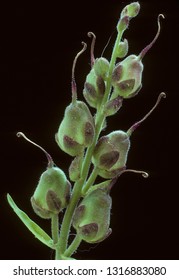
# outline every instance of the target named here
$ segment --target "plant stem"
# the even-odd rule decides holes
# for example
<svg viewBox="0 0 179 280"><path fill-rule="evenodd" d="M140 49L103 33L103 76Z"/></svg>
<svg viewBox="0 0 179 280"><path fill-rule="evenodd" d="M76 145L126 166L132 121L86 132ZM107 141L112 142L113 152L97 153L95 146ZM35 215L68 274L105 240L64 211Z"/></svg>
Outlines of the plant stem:
<svg viewBox="0 0 179 280"><path fill-rule="evenodd" d="M95 181L98 174L98 168L96 167L95 166L89 178L88 179L88 180L84 186L82 190L82 195L85 195L90 187L92 186Z"/></svg>
<svg viewBox="0 0 179 280"><path fill-rule="evenodd" d="M82 240L80 236L77 234L72 242L68 248L65 252L64 255L65 257L69 257L76 251L80 244Z"/></svg>
<svg viewBox="0 0 179 280"><path fill-rule="evenodd" d="M66 210L63 220L60 232L60 237L57 246L57 250L59 251L59 255L62 254L62 256L67 247L67 243L70 229L72 221L72 217L77 203L81 195L81 190L84 182L81 181L83 180L78 180L75 184L73 189L71 199L69 204Z"/></svg>
<svg viewBox="0 0 179 280"><path fill-rule="evenodd" d="M102 103L100 107L97 111L96 117L95 136L92 145L87 149L83 164L81 170L81 178L75 183L72 194L70 202L66 210L63 220L60 232L60 237L58 241L57 248L57 257L60 259L64 253L67 247L68 238L72 221L72 217L77 204L81 196L82 188L86 180L88 175L91 162L92 155L98 139L105 119L105 116L103 112L103 107L109 97L111 90L112 72L114 68L117 55L117 49L122 36L123 32L118 32L117 39L116 39L111 58L109 68L108 78L106 82L106 88L104 96ZM81 240L77 236L74 241L74 246L72 241L72 243L67 251L66 251L70 257L69 252L73 252L73 246L77 249L75 246L80 245ZM89 181L94 182L96 174L93 174L91 178L88 182L85 188L89 187Z"/></svg>
<svg viewBox="0 0 179 280"><path fill-rule="evenodd" d="M58 243L59 231L59 225L58 214L54 214L51 219L51 225L52 237L54 245Z"/></svg>

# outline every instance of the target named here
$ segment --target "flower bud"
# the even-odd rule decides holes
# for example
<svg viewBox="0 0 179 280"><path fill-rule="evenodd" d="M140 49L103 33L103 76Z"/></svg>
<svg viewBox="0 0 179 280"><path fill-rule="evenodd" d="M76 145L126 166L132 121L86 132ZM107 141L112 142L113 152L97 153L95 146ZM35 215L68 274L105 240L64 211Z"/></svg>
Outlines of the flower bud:
<svg viewBox="0 0 179 280"><path fill-rule="evenodd" d="M99 175L104 178L112 178L117 176L120 171L124 169L126 165L127 157L130 146L130 142L129 137L127 133L120 130L111 133L106 136L101 137L98 142L95 148L93 155L92 161L94 165L94 166L98 167L99 171Z"/></svg>
<svg viewBox="0 0 179 280"><path fill-rule="evenodd" d="M76 230L78 235L85 241L89 243L96 243L102 241L110 235L112 229L109 229L110 219L110 214L112 203L111 197L104 190L100 189L96 189L85 196L85 197L77 208L74 214L73 221L73 226Z"/></svg>
<svg viewBox="0 0 179 280"><path fill-rule="evenodd" d="M96 59L93 67L96 75L99 76L101 76L103 79L104 80L108 79L107 78L108 73L109 69L109 62L106 58L102 57Z"/></svg>
<svg viewBox="0 0 179 280"><path fill-rule="evenodd" d="M140 10L140 4L138 2L134 2L130 4L125 7L124 8L121 13L121 18L125 16L127 16L131 18L136 17L138 14Z"/></svg>
<svg viewBox="0 0 179 280"><path fill-rule="evenodd" d="M117 51L117 53L116 53L118 58L122 58L126 56L128 52L129 46L128 47L128 42L125 38L124 41L119 43Z"/></svg>
<svg viewBox="0 0 179 280"><path fill-rule="evenodd" d="M51 218L53 214L58 214L61 210L67 206L69 201L70 197L71 186L64 173L60 168L56 167L51 167L53 168L47 168L47 169L41 176L39 182L35 191L31 199L31 203L34 210L36 214L43 218L47 218L45 219Z"/></svg>
<svg viewBox="0 0 179 280"><path fill-rule="evenodd" d="M89 109L85 103L81 101L75 101L73 104L73 102L66 108L65 112L64 117L59 127L58 131L56 135L56 140L59 146L63 151L72 156L75 156L80 154L84 149L86 147L90 146L92 143L94 135L94 121Z"/></svg>
<svg viewBox="0 0 179 280"><path fill-rule="evenodd" d="M142 60L145 55L150 49L156 41L160 33L160 17L164 17L161 13L158 17L158 29L157 33L151 43L144 48L138 56L134 55L131 55L127 57L121 62L118 63L115 67L112 74L112 84L114 88L113 94L112 95L112 99L117 97L118 95L124 98L130 98L134 96L138 93L142 86L142 74L144 66L143 65Z"/></svg>
<svg viewBox="0 0 179 280"><path fill-rule="evenodd" d="M128 28L130 20L129 16L125 16L121 18L120 19L117 25L117 31L119 32L123 32Z"/></svg>

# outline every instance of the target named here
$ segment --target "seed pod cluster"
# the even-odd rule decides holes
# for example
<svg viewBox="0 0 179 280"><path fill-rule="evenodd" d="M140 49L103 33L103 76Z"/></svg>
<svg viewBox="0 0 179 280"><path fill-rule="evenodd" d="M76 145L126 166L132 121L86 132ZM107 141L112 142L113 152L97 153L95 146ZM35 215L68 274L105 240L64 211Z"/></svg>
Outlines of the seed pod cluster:
<svg viewBox="0 0 179 280"><path fill-rule="evenodd" d="M123 100L134 97L140 90L142 86L142 76L144 67L142 60L148 51L156 41L160 33L160 18L164 15L158 15L158 30L152 42L145 47L138 55L128 55L128 42L125 38L122 42L121 40L123 33L128 27L131 19L138 15L140 8L139 2L133 2L125 7L122 11L117 26L118 35L111 58L110 62L102 55L98 58L94 58L94 49L96 37L92 32L87 33L89 37L92 37L91 48L91 68L86 77L83 90L83 96L86 102L78 100L76 83L75 78L75 70L77 59L86 49L87 45L82 42L83 48L75 57L72 68L72 81L71 79L72 90L71 103L65 108L64 116L58 128L55 138L58 145L62 151L73 157L73 159L69 167L69 177L71 181L75 183L74 191L71 193L71 184L62 170L55 165L50 155L40 146L28 139L23 133L19 132L16 136L22 136L29 142L41 149L47 157L48 161L47 169L42 173L36 188L31 198L31 204L36 214L42 218L47 219L52 219L52 232L53 240L55 245L61 244L58 235L58 227L54 230L53 226L56 222L57 215L65 208L69 206L67 210L67 215L63 220L67 229L71 222L79 239L75 239L66 251L64 250L64 255L73 249L78 240L83 240L89 243L95 243L100 242L107 238L112 231L110 227L110 220L112 204L112 199L109 193L113 185L121 174L128 171L142 174L145 178L149 175L145 172L126 168L128 154L131 144L131 135L140 124L143 123L158 105L161 99L165 94L161 93L152 109L139 121L135 123L126 131L116 130L103 136L100 136L101 131L105 129L106 118L117 113L122 106ZM97 175L106 180L97 184L95 182ZM96 115L93 116L88 105L96 110ZM93 169L91 174L89 174L91 166L92 163ZM65 235L63 231L62 237L65 241ZM66 228L62 226L62 231ZM71 210L74 209L73 214Z"/></svg>

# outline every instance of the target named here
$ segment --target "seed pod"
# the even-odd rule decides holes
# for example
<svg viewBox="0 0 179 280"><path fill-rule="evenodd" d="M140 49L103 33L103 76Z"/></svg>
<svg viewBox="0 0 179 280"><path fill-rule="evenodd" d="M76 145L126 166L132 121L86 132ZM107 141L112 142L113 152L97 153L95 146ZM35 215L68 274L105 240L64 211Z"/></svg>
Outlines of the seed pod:
<svg viewBox="0 0 179 280"><path fill-rule="evenodd" d="M100 189L96 189L85 196L85 197L77 208L74 214L73 221L73 226L76 230L78 235L85 241L89 243L95 243L100 242L107 238L111 232L111 229L109 229L110 219L110 214L112 203L111 197L104 190Z"/></svg>
<svg viewBox="0 0 179 280"><path fill-rule="evenodd" d="M73 63L72 72L72 101L70 105L66 108L65 112L64 117L55 136L56 141L61 149L68 154L72 156L77 156L81 154L85 148L91 145L94 137L94 121L92 116L88 107L85 103L81 101L77 101L77 91L75 79L74 75L76 63L78 58L80 54L84 52L87 44L83 43L83 48L76 56Z"/></svg>
<svg viewBox="0 0 179 280"><path fill-rule="evenodd" d="M127 157L130 146L130 141L128 136L126 132L119 130L111 133L106 136L101 137L98 142L95 148L93 155L92 161L94 165L98 167L99 171L99 175L104 178L111 178L116 177L116 176L120 171L124 169L126 165Z"/></svg>
<svg viewBox="0 0 179 280"><path fill-rule="evenodd" d="M59 127L58 131L56 135L56 140L59 146L63 151L72 156L76 156L81 154L85 147L87 147L91 145L93 140L94 134L94 121L92 116L87 106L84 102L80 101L75 101L73 104L73 102L66 108L65 112L64 117Z"/></svg>
<svg viewBox="0 0 179 280"><path fill-rule="evenodd" d="M41 176L39 182L35 191L31 199L32 206L36 214L43 218L51 218L53 214L57 214L68 205L70 197L71 186L64 173L60 168L56 167L50 167L52 168L47 168L47 169Z"/></svg>
<svg viewBox="0 0 179 280"><path fill-rule="evenodd" d="M139 121L137 122L128 129L127 132L121 131L122 130L115 131L107 135L100 138L94 150L93 154L92 161L95 167L97 167L99 171L98 174L102 177L107 179L116 177L123 173L126 167L127 158L130 145L130 137L135 130L154 110L158 105L161 99L161 98L165 97L165 93L161 93L152 109ZM144 177L147 177L144 171ZM132 170L132 172L138 172L133 170ZM137 173L142 173L141 171Z"/></svg>
<svg viewBox="0 0 179 280"><path fill-rule="evenodd" d="M67 206L69 202L71 191L71 184L67 179L65 173L59 168L54 166L54 163L51 157L43 148L32 141L25 136L22 132L18 132L17 135L18 137L22 137L29 142L42 150L45 154L48 160L48 166L46 171L42 173L39 182L31 199L31 202L34 212L42 218L48 219L52 217L54 214L58 214L61 210Z"/></svg>
<svg viewBox="0 0 179 280"><path fill-rule="evenodd" d="M142 79L143 65L142 60L145 55L148 51L153 45L156 41L160 33L160 17L164 17L161 13L158 17L158 30L156 35L152 42L144 48L138 56L134 55L131 55L126 58L121 62L117 64L113 71L112 76L112 84L114 88L113 94L112 95L112 99L117 97L118 95L124 98L130 98L134 96L138 93L142 86Z"/></svg>
<svg viewBox="0 0 179 280"><path fill-rule="evenodd" d="M101 104L105 91L105 81L107 77L109 68L109 62L104 57L100 57L100 58L95 60L94 55L94 49L96 38L95 34L89 31L88 35L89 37L93 37L93 39L91 45L91 70L87 76L86 79L84 86L83 93L84 97L87 102L91 107L96 108Z"/></svg>
<svg viewBox="0 0 179 280"><path fill-rule="evenodd" d="M104 80L108 79L107 78L108 73L109 69L109 62L106 58L102 57L96 59L93 67L96 75L99 76L101 76L103 79Z"/></svg>
<svg viewBox="0 0 179 280"><path fill-rule="evenodd" d="M98 108L96 107L101 104L105 91L105 83L102 77L103 76L97 76L95 73L94 69L92 68L89 74L87 75L86 80L84 85L83 94L85 99L90 106L94 108Z"/></svg>

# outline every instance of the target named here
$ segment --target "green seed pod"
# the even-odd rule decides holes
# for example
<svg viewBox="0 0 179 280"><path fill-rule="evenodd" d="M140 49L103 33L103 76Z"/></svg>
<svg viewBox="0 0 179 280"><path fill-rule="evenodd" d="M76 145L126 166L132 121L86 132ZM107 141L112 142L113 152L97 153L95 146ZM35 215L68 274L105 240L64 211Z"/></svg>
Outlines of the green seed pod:
<svg viewBox="0 0 179 280"><path fill-rule="evenodd" d="M98 108L96 107L101 104L104 95L105 89L105 83L103 78L101 77L103 76L98 76L95 74L95 70L92 68L89 74L87 75L86 80L84 85L83 94L85 99L90 106L94 108Z"/></svg>
<svg viewBox="0 0 179 280"><path fill-rule="evenodd" d="M100 58L95 60L94 55L94 49L96 37L94 33L90 32L88 34L89 37L93 37L93 39L91 45L91 70L87 76L86 79L84 86L83 93L84 97L87 102L91 107L96 108L100 105L104 96L105 90L105 81L108 75L109 63L105 58L101 57Z"/></svg>
<svg viewBox="0 0 179 280"><path fill-rule="evenodd" d="M48 160L48 166L46 171L42 173L39 182L31 199L31 203L34 210L36 214L43 218L47 219L52 218L53 214L58 214L61 210L67 206L70 198L71 190L71 184L67 179L65 173L59 168L54 166L53 160L49 154L40 146L26 137L22 132L18 132L17 135L18 137L22 137L26 140L40 149L44 152Z"/></svg>
<svg viewBox="0 0 179 280"><path fill-rule="evenodd" d="M85 241L89 243L95 243L100 242L107 238L111 232L111 229L109 229L110 219L110 214L112 203L111 197L104 190L100 189L96 189L85 196L85 197L77 208L74 214L73 221L73 226L76 230L78 235Z"/></svg>
<svg viewBox="0 0 179 280"><path fill-rule="evenodd" d="M112 95L112 99L118 96L118 95L124 98L130 98L134 96L138 93L142 86L142 79L143 65L142 60L145 55L148 51L153 45L156 41L160 33L160 16L163 17L165 16L159 14L158 19L158 30L156 35L152 42L144 48L138 56L134 55L131 55L127 57L121 62L117 64L113 71L112 76L112 84L114 88L113 94Z"/></svg>
<svg viewBox="0 0 179 280"><path fill-rule="evenodd" d="M121 18L125 17L123 16L127 16L131 18L132 18L137 16L140 10L140 6L139 2L134 2L130 4L126 6L125 6L121 13Z"/></svg>
<svg viewBox="0 0 179 280"><path fill-rule="evenodd" d="M65 112L64 117L55 136L56 141L61 149L68 154L72 156L77 156L81 154L85 148L91 145L93 141L95 128L94 125L94 120L87 105L81 101L77 101L77 91L75 79L74 75L76 63L78 58L86 49L86 45L87 44L83 43L83 48L76 56L73 63L72 72L72 101L70 105L66 108Z"/></svg>
<svg viewBox="0 0 179 280"><path fill-rule="evenodd" d="M159 95L155 104L149 112L139 121L135 123L126 132L119 130L111 133L106 136L101 137L98 142L94 150L92 159L93 165L99 169L98 174L102 177L108 179L116 177L125 172L126 165L127 160L128 152L130 148L130 137L137 127L138 128L141 123L143 123L159 104L160 100L166 96L163 92ZM147 173L139 171L127 169L126 171L131 171L137 173L142 173L144 177L148 177Z"/></svg>
<svg viewBox="0 0 179 280"><path fill-rule="evenodd" d="M99 171L99 175L104 178L111 178L116 177L119 172L124 169L126 165L127 157L130 146L130 142L128 134L123 131L119 130L111 133L106 136L101 137L98 142L95 148L93 155L92 161L94 165L94 166L98 167Z"/></svg>
<svg viewBox="0 0 179 280"><path fill-rule="evenodd" d="M81 101L76 101L71 103L66 109L65 112L64 117L59 127L58 131L56 135L56 140L59 146L63 151L72 156L76 156L81 154L85 147L87 147L91 145L93 140L94 134L94 121L89 109L85 103Z"/></svg>
<svg viewBox="0 0 179 280"><path fill-rule="evenodd" d="M137 94L137 93L140 87L141 89L142 83L142 78L143 66L142 62L138 58L138 57L134 55L130 55L125 59L121 62L117 64L113 71L112 78L112 84L114 88L114 92L113 93L112 98L114 98L119 95L120 96L124 98L128 98L132 97Z"/></svg>
<svg viewBox="0 0 179 280"><path fill-rule="evenodd" d="M95 62L93 66L95 73L97 76L101 76L103 79L104 80L108 79L107 78L108 73L109 69L109 62L106 58L102 57L98 58L95 61Z"/></svg>
<svg viewBox="0 0 179 280"><path fill-rule="evenodd" d="M47 168L47 169L41 176L39 182L35 191L31 199L31 203L34 210L36 214L43 218L51 218L53 214L57 214L68 205L70 197L71 186L64 173L60 168L56 167L50 167L52 168Z"/></svg>

